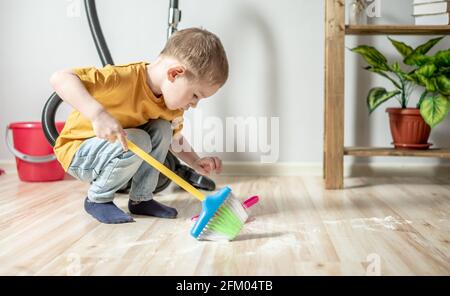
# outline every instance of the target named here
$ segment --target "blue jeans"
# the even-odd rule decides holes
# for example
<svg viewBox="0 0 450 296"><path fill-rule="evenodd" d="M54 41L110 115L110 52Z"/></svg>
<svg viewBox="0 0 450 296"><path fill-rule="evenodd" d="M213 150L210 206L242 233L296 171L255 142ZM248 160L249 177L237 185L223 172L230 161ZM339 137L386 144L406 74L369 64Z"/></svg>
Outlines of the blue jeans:
<svg viewBox="0 0 450 296"><path fill-rule="evenodd" d="M114 198L115 192L124 186L132 178L132 184L130 192L130 199L134 201L143 201L152 200L159 176L159 171L158 171L146 163L131 151L124 152L119 142L109 143L108 141L97 138L91 138L84 141L76 153L68 169L68 173L79 180L91 183L87 196L92 201L98 203L111 202ZM167 155L172 138L172 131L170 122L162 119L148 121L148 123L138 128L126 129L128 139L163 163Z"/></svg>

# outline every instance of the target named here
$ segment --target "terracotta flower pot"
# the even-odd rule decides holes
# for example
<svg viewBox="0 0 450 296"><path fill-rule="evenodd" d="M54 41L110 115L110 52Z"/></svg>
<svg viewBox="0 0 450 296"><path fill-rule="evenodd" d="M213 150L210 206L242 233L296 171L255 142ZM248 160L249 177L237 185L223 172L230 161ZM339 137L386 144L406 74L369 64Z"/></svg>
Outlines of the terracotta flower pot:
<svg viewBox="0 0 450 296"><path fill-rule="evenodd" d="M387 108L386 111L389 115L391 132L393 139L393 143L396 149L428 149L432 144L428 143L428 139L431 131L429 125L425 122L420 114L420 110L416 108Z"/></svg>

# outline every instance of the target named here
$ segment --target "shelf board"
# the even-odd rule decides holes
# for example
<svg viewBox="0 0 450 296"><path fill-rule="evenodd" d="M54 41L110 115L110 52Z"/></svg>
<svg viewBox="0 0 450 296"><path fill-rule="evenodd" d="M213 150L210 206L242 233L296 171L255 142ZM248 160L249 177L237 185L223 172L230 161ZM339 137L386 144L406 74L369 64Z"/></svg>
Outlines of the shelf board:
<svg viewBox="0 0 450 296"><path fill-rule="evenodd" d="M360 157L383 156L398 156L421 157L431 157L446 158L450 158L450 148L436 148L425 150L401 150L392 148L372 147L344 147L344 155L356 156Z"/></svg>
<svg viewBox="0 0 450 296"><path fill-rule="evenodd" d="M346 35L446 35L450 34L450 25L431 26L413 25L346 25L345 30Z"/></svg>

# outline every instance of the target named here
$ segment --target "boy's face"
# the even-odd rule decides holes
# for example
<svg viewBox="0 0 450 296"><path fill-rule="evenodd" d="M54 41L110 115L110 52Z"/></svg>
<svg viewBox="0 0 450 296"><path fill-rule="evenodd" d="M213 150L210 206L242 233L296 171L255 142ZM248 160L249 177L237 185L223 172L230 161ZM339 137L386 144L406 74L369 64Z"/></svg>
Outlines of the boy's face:
<svg viewBox="0 0 450 296"><path fill-rule="evenodd" d="M191 107L195 108L200 100L211 96L217 92L220 86L216 85L212 85L199 81L187 78L186 75L186 70L184 66L180 65L169 68L167 72L167 76L161 87L161 91L163 95L165 103L168 109L173 110L182 109L187 110Z"/></svg>

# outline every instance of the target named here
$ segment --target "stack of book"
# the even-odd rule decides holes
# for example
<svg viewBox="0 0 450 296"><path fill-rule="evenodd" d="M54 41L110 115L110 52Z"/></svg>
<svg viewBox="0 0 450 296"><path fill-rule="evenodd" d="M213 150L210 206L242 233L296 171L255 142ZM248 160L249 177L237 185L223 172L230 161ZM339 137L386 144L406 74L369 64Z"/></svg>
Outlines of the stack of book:
<svg viewBox="0 0 450 296"><path fill-rule="evenodd" d="M414 10L413 14L415 18L415 25L450 25L450 1L446 0L414 0Z"/></svg>

